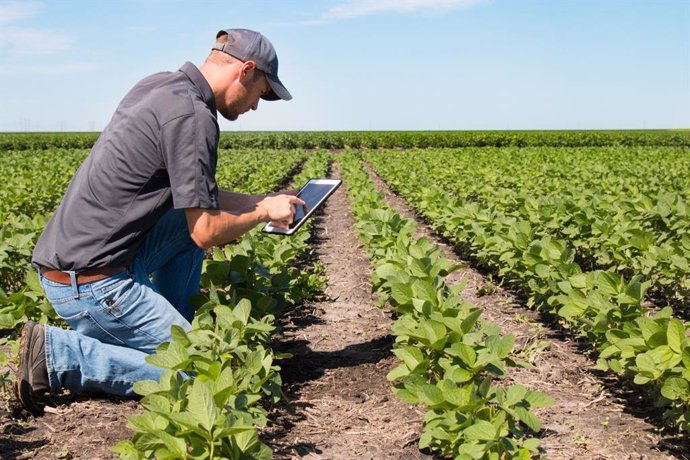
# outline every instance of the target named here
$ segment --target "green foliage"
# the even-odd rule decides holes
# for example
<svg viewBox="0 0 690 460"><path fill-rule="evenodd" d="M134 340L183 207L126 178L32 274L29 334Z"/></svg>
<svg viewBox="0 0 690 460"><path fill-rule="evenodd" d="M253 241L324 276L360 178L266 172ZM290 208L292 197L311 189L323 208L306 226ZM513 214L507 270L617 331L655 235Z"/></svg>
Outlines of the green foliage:
<svg viewBox="0 0 690 460"><path fill-rule="evenodd" d="M526 147L549 146L555 147L620 146L690 146L690 135L687 130L627 130L573 131L563 130L559 131L337 131L319 132L315 131L301 132L221 132L220 147L230 149L294 149L393 148L450 148L473 147ZM15 150L67 148L86 149L92 147L100 134L95 132L79 133L57 133L0 133L0 150Z"/></svg>
<svg viewBox="0 0 690 460"><path fill-rule="evenodd" d="M165 458L173 459L269 459L272 455L270 448L258 440L257 428L266 425L266 412L260 401L277 402L282 395L279 368L273 361L289 356L275 356L268 347L276 316L287 303L297 303L321 294L325 281L321 269L306 270L294 267L295 262L308 249L309 225L293 236L285 238L253 231L243 236L237 243L214 249L211 258L204 261L202 284L204 294L195 299L198 307L190 332L177 327L172 328L173 341L161 345L146 361L167 370L160 381L137 382L134 390L143 397L144 414L129 417L129 426L135 433L133 440L122 441L112 448L123 459ZM324 176L331 157L322 152L310 156L294 182L301 183L305 177ZM274 178L274 186L282 178ZM293 161L302 157L293 156Z"/></svg>
<svg viewBox="0 0 690 460"><path fill-rule="evenodd" d="M394 189L407 197L413 206L472 259L500 277L502 282L524 293L531 305L557 315L565 328L588 339L600 354L598 365L642 386L658 406L665 407L665 415L677 428L690 432L690 395L685 390L690 384L689 324L672 317L671 307L650 312L649 303L666 301L686 311L690 286L687 269L690 258L690 216L688 212L690 163L687 148L635 149L610 149L514 149L435 152L368 152L363 154Z"/></svg>
<svg viewBox="0 0 690 460"><path fill-rule="evenodd" d="M266 424L266 411L258 404L262 397L268 397L275 401L280 398L280 378L270 350L264 347L273 328L273 316L267 315L258 320L250 316L252 306L250 300L244 299L235 305L220 305L211 300L198 310L189 333L173 325L173 340L160 346L156 353L146 358L150 364L167 369L160 382L144 381L135 384L135 391L144 397L141 402L146 411L141 415L129 416L129 426L136 433L132 440L119 443L114 449L123 458L182 458L196 459L249 458L259 459L271 457L270 449L259 441L255 428Z"/></svg>
<svg viewBox="0 0 690 460"><path fill-rule="evenodd" d="M274 403L281 395L279 369L274 363L275 357L267 345L276 314L286 303L296 303L321 295L325 280L322 266L297 268L293 265L308 247L309 226L293 237L281 238L253 232L239 242L214 252L214 258L206 261L203 277L206 295L198 298L199 309L190 332L173 329L171 343L161 345L156 353L148 358L150 363L168 369L160 382L139 382L134 390L143 396L144 414L130 417L130 426L136 433L132 441L123 441L113 448L123 458L271 458L271 450L259 441L255 427L265 425L266 412L259 402L267 398ZM0 328L6 331L0 345L11 353L0 353L0 365L6 365L17 353L16 331L29 319L55 325L63 325L45 298L36 273L28 264L35 242L64 192L75 170L88 152L83 150L55 150L55 143L68 147L89 147L95 136L3 136L0 141L25 151L6 151L0 166L0 175L7 185L0 191L3 242L0 246ZM245 151L220 152L218 175L221 186L248 193L266 193L285 185L291 174L302 166L302 173L295 178L299 185L309 177L325 176L330 160L329 153ZM0 374L0 387L6 395L12 379L10 373Z"/></svg>
<svg viewBox="0 0 690 460"><path fill-rule="evenodd" d="M495 387L494 382L507 376L507 367L518 365L511 357L514 340L513 336L502 336L497 326L480 320L481 310L462 301L459 296L464 286L449 287L443 279L459 267L445 258L441 250L424 238L414 240L415 223L410 219L404 219L387 206L353 155L343 155L341 159L359 235L374 264L372 283L381 303L391 305L399 316L391 328L397 340L393 352L402 362L387 375L394 383L394 391L401 400L410 404L422 404L428 407L419 445L441 455L459 458L530 458L538 453L538 440L530 437L530 432L540 432L541 424L530 409L552 405L554 400L544 394L528 391L522 386Z"/></svg>

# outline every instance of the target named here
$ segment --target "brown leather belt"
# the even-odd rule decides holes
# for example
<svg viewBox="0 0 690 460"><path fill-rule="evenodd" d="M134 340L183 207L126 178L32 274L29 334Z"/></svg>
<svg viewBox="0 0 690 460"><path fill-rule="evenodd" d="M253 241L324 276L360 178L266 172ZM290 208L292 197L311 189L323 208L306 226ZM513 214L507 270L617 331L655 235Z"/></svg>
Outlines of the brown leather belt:
<svg viewBox="0 0 690 460"><path fill-rule="evenodd" d="M87 284L98 281L125 271L125 267L103 267L83 271L76 273L77 283L79 285ZM51 281L62 284L70 285L71 282L69 273L57 270L40 270L43 277Z"/></svg>

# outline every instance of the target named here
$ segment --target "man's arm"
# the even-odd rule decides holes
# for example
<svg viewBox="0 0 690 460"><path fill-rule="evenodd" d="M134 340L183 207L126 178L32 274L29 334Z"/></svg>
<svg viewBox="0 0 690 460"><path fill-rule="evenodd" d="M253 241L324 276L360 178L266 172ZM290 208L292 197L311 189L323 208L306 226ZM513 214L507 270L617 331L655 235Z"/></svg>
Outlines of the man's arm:
<svg viewBox="0 0 690 460"><path fill-rule="evenodd" d="M262 195L253 195L233 192L221 189L220 189L218 194L220 210L233 213L240 213L249 211L255 208L258 203L266 197Z"/></svg>
<svg viewBox="0 0 690 460"><path fill-rule="evenodd" d="M268 197L262 197L252 205L250 204L253 198L242 198L226 195L226 199L230 200L226 204L238 207L233 211L227 210L213 210L197 208L185 208L186 217L191 237L197 246L205 249L230 242L253 228L260 223L272 221L274 226L281 228L287 228L293 219L295 211L295 205L305 205L302 200L292 195L280 195ZM244 197L253 197L248 194ZM221 201L221 208L224 208Z"/></svg>

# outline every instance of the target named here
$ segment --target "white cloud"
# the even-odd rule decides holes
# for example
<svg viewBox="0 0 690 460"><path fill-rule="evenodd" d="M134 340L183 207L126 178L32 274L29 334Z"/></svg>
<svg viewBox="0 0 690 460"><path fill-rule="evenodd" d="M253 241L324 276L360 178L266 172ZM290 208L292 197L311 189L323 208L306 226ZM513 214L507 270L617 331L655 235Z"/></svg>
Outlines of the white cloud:
<svg viewBox="0 0 690 460"><path fill-rule="evenodd" d="M325 12L321 17L322 22L356 18L371 15L385 13L439 13L452 10L468 8L481 4L488 3L492 0L346 0L348 1L332 7Z"/></svg>
<svg viewBox="0 0 690 460"><path fill-rule="evenodd" d="M0 66L0 75L45 75L43 76L86 72L96 70L101 67L97 64L88 62L78 62L74 63L63 63L52 65L47 63L39 65L31 64L12 64Z"/></svg>
<svg viewBox="0 0 690 460"><path fill-rule="evenodd" d="M37 11L45 7L44 4L36 2L23 2L14 1L0 4L0 25L4 24L8 24L16 21L34 16Z"/></svg>
<svg viewBox="0 0 690 460"><path fill-rule="evenodd" d="M15 23L22 20L31 18L36 15L39 10L45 8L45 4L34 2L9 2L0 4L0 51L7 50L15 54L23 55L50 54L71 49L74 41L71 35L59 30L36 28L15 25Z"/></svg>
<svg viewBox="0 0 690 460"><path fill-rule="evenodd" d="M17 27L2 27L0 30L0 49L6 48L15 53L24 54L46 54L65 51L71 48L74 40L71 36L63 32L54 30L40 29Z"/></svg>

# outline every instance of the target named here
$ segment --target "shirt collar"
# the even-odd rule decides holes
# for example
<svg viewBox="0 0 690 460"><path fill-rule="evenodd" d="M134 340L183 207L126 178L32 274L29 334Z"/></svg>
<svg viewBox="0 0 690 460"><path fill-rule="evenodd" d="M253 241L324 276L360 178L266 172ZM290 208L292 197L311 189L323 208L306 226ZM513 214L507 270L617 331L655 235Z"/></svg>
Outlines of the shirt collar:
<svg viewBox="0 0 690 460"><path fill-rule="evenodd" d="M204 100L215 115L216 112L215 98L211 88L208 82L195 65L190 62L185 62L180 69L190 80L200 92Z"/></svg>

